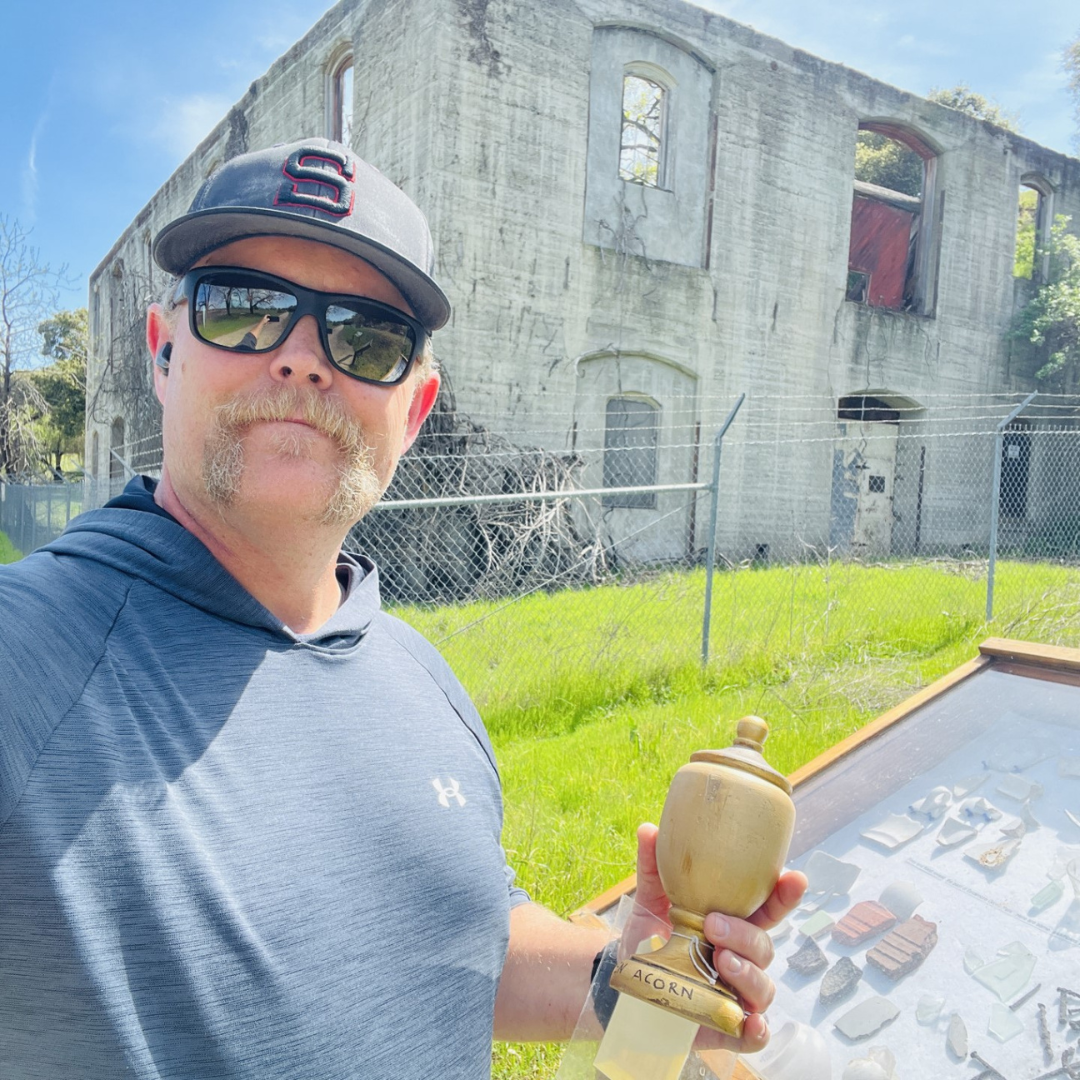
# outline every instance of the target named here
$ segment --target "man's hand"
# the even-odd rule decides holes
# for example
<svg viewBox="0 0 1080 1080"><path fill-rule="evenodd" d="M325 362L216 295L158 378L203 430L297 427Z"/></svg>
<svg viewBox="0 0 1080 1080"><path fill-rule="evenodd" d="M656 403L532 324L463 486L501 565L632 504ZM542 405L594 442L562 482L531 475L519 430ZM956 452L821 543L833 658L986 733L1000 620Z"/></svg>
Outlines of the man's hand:
<svg viewBox="0 0 1080 1080"><path fill-rule="evenodd" d="M791 870L782 874L772 893L759 909L744 920L715 913L708 914L705 921L705 935L714 946L713 965L723 981L739 995L747 1015L741 1041L703 1028L695 1044L696 1049L722 1048L750 1054L764 1048L769 1038L768 1026L762 1014L772 1003L776 988L764 971L774 958L773 944L766 931L783 920L800 902L807 885L805 875ZM661 884L656 861L657 826L645 823L637 831L638 844L636 905L654 917L667 922L670 903ZM633 922L631 918L629 940L633 940Z"/></svg>

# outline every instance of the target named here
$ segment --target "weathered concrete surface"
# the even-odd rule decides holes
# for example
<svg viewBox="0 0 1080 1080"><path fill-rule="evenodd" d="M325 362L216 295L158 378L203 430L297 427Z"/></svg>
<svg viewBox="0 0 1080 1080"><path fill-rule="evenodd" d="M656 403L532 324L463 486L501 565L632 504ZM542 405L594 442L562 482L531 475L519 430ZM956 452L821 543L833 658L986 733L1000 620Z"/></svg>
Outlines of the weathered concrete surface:
<svg viewBox="0 0 1080 1080"><path fill-rule="evenodd" d="M149 238L184 209L203 176L233 153L327 130L328 70L350 45L355 56L354 148L407 190L429 216L454 319L435 341L463 408L482 423L536 445L594 451L584 482L600 486L606 400L619 392L649 398L661 407L659 481L689 481L698 424L704 475L710 437L738 392L749 400L726 445L723 496L722 545L738 557L767 544L779 555L796 535L811 544L830 540L835 452L849 434L833 425L839 397L869 392L912 409L951 394L957 400L1030 386L1030 373L1012 370L1003 334L1014 308L1013 260L1018 186L1022 177L1037 173L1054 189L1054 211L1080 217L1080 162L676 0L343 0L258 81L137 216L91 278L92 385L101 385L106 364L146 364L118 332L136 297L161 285L149 261ZM905 124L935 150L928 313L887 312L845 300L856 131L866 121ZM922 476L921 542L961 545L977 540L991 467L958 460L971 449L964 441L902 439L895 453L893 549L912 547L916 478ZM646 62L671 74L671 191L645 190L617 179L620 80L623 66ZM638 552L643 557L674 556L703 541L702 513L693 538L684 514ZM132 412L106 382L88 427L107 447L113 417ZM631 531L672 511L678 502L661 495L656 509L621 509L608 514L613 533ZM778 454L773 443L812 421L816 435L798 455ZM128 420L128 440L152 436L152 411ZM927 422L915 410L901 426L909 436ZM1053 485L1035 471L1032 500Z"/></svg>

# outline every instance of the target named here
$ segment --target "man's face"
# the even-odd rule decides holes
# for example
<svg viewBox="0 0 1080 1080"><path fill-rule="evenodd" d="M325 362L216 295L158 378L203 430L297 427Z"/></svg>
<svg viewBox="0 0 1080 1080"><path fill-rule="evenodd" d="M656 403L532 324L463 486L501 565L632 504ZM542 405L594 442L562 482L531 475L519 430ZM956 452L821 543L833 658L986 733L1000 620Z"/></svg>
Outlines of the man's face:
<svg viewBox="0 0 1080 1080"><path fill-rule="evenodd" d="M417 386L416 368L402 384L385 387L364 383L342 374L327 362L314 317L302 317L281 347L263 354L227 353L198 341L190 332L186 305L176 311L172 356L168 374L155 367L155 386L163 407L165 469L174 491L189 511L210 507L225 516L235 513L348 527L371 507L388 484L401 453L411 444L434 399L437 377ZM318 291L356 294L412 311L395 286L369 263L332 247L299 238L257 237L234 242L209 254L198 265L227 265L262 270ZM152 351L158 352L168 332L159 310L151 310L148 332Z"/></svg>

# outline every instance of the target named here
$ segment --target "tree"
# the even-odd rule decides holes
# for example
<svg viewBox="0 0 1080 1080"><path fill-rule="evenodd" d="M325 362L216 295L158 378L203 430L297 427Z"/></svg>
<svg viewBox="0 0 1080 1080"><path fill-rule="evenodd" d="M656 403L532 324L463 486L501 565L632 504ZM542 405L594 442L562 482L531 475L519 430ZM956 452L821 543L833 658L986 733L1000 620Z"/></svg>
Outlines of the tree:
<svg viewBox="0 0 1080 1080"><path fill-rule="evenodd" d="M84 438L86 401L86 364L88 348L88 314L86 308L70 311L60 311L39 324L38 329L42 339L41 356L55 361L49 366L22 374L31 380L43 399L46 409L35 423L40 448L48 452L50 469L59 477L64 454L81 454Z"/></svg>
<svg viewBox="0 0 1080 1080"><path fill-rule="evenodd" d="M1016 315L1009 336L1031 345L1037 364L1036 379L1062 382L1068 372L1080 369L1080 238L1067 231L1070 218L1060 215L1055 219L1046 253L1049 257L1050 270L1047 281L1040 286L1031 301Z"/></svg>
<svg viewBox="0 0 1080 1080"><path fill-rule="evenodd" d="M55 271L41 261L37 249L31 246L28 232L14 219L0 214L0 477L16 474L30 470L39 458L34 421L45 407L43 399L31 380L15 375L18 369L27 365L38 354L36 328L49 310L55 308L58 287L65 279L65 270Z"/></svg>
<svg viewBox="0 0 1080 1080"><path fill-rule="evenodd" d="M855 161L855 179L915 197L921 196L925 170L922 158L902 142L874 131L860 130L857 134Z"/></svg>
<svg viewBox="0 0 1080 1080"><path fill-rule="evenodd" d="M1077 38L1065 47L1063 57L1065 71L1069 76L1069 86L1076 103L1076 115L1077 130L1074 136L1074 144L1080 150L1080 33Z"/></svg>
<svg viewBox="0 0 1080 1080"><path fill-rule="evenodd" d="M1015 133L1020 133L1019 121L1015 116L1004 111L1000 105L971 90L966 84L961 83L949 88L932 88L927 95L928 99L944 106L955 109L977 119L984 120Z"/></svg>

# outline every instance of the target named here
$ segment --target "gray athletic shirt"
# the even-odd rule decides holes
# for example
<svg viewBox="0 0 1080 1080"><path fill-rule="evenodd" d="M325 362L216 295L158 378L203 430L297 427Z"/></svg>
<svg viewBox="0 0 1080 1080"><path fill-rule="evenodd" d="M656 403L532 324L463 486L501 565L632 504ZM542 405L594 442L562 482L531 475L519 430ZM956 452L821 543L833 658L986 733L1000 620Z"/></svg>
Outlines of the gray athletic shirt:
<svg viewBox="0 0 1080 1080"><path fill-rule="evenodd" d="M80 516L58 540L0 574L0 1078L115 1079L488 1077L494 997L507 946L509 909L527 896L514 887L500 844L501 797L491 746L475 709L437 652L415 632L380 610L376 569L367 559L346 560L350 581L346 602L318 634L295 635L245 591L194 537L152 503L152 482L139 478L109 507Z"/></svg>

